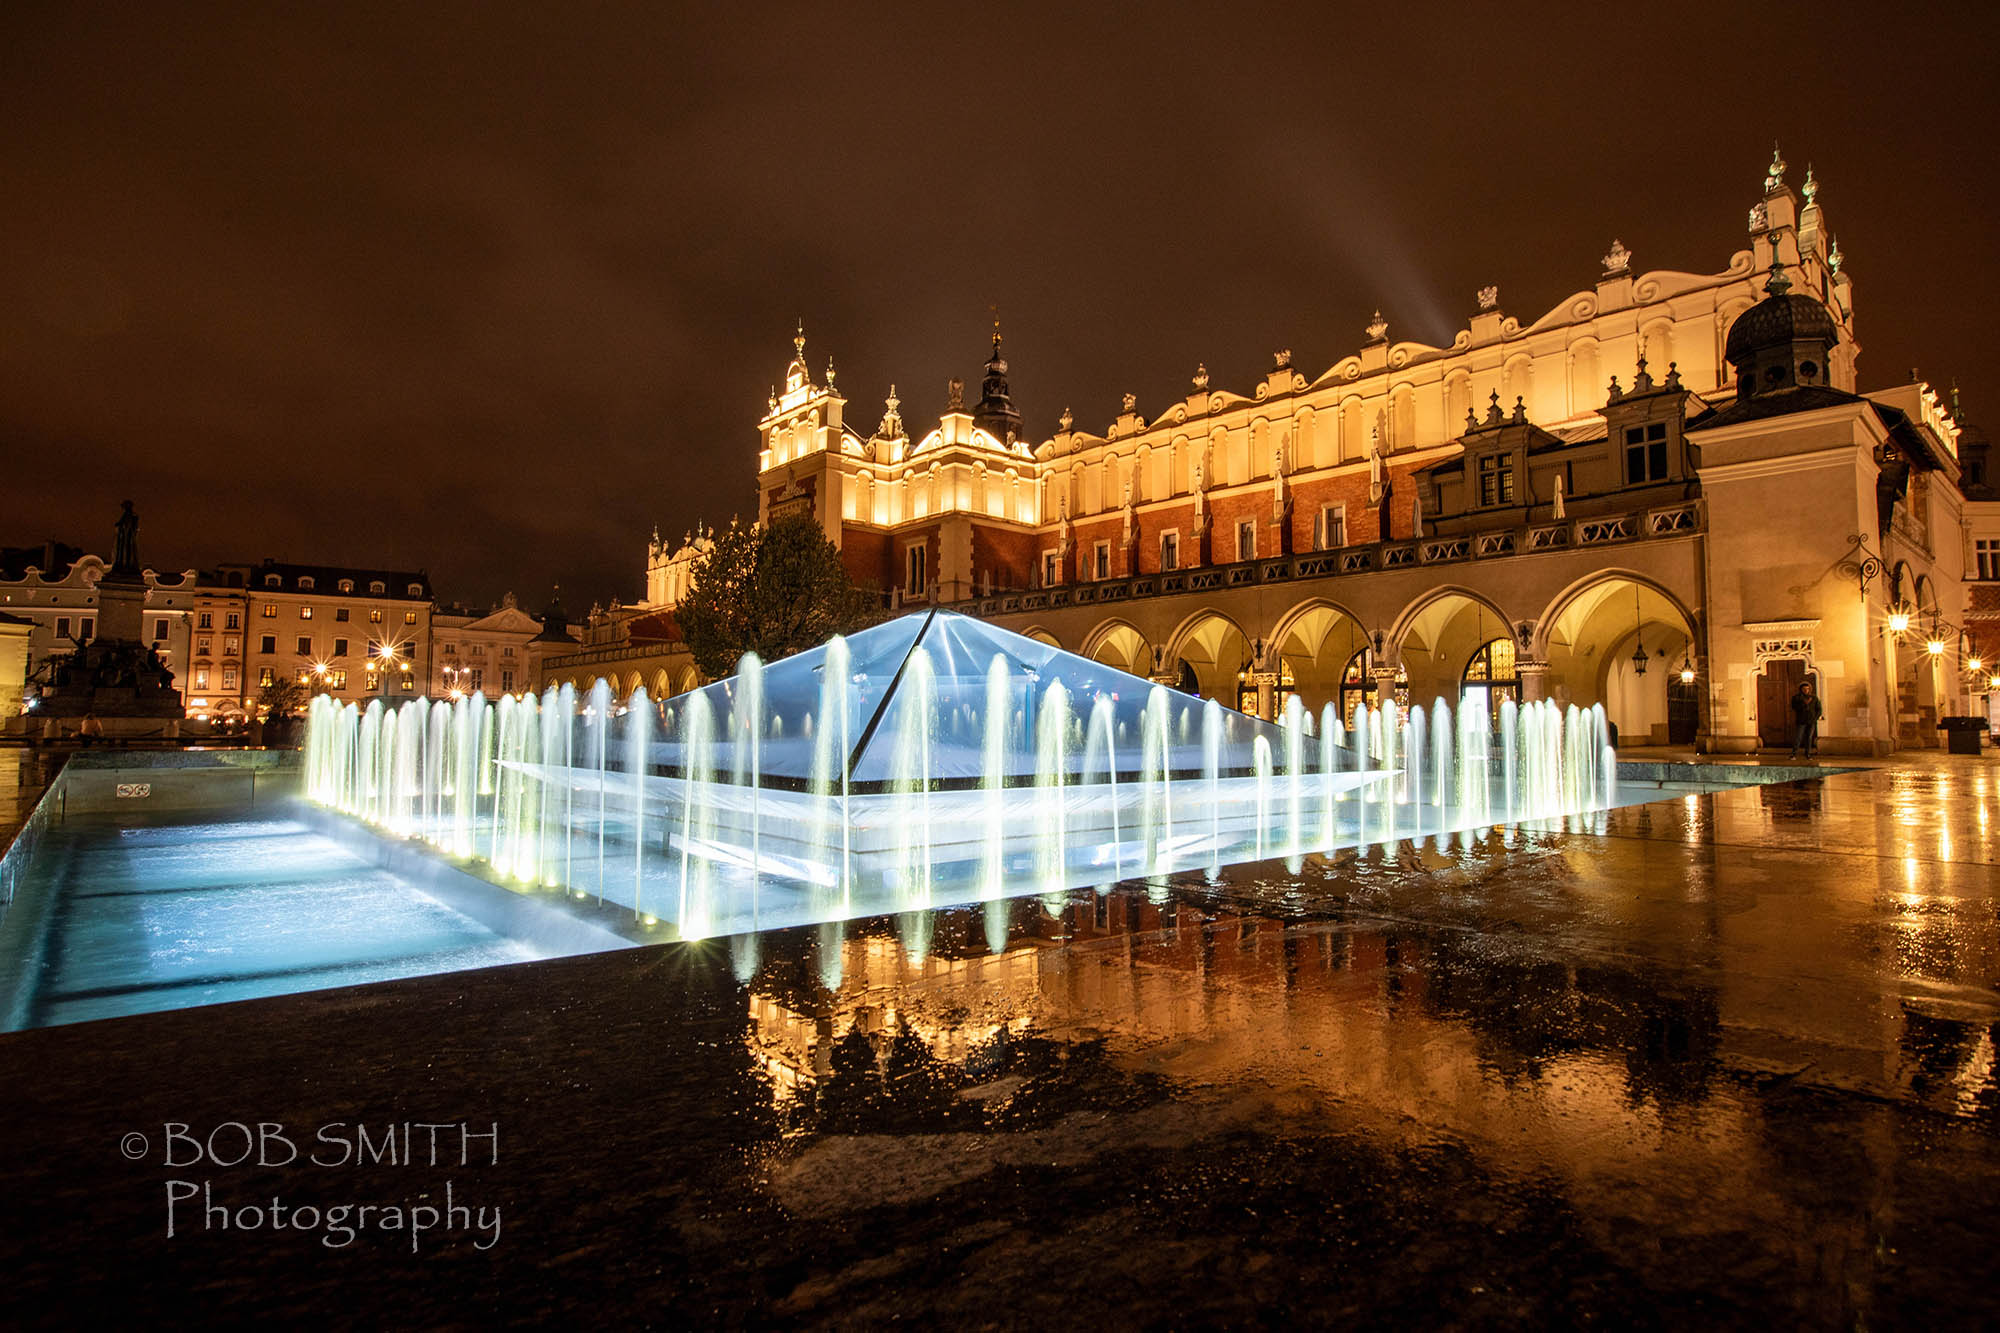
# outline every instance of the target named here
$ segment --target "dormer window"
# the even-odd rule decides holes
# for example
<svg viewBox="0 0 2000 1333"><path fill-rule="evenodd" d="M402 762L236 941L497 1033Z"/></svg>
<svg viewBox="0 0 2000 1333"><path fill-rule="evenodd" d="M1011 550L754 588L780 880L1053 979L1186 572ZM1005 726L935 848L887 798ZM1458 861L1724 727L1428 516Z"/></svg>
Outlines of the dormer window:
<svg viewBox="0 0 2000 1333"><path fill-rule="evenodd" d="M310 591L314 589L315 585L315 580L313 576L300 576L298 583L299 590L304 591Z"/></svg>
<svg viewBox="0 0 2000 1333"><path fill-rule="evenodd" d="M407 594L414 597L422 595L422 585L419 583L411 583L407 585Z"/></svg>
<svg viewBox="0 0 2000 1333"><path fill-rule="evenodd" d="M341 593L353 593L355 585L353 579L343 578L338 582L338 588Z"/></svg>
<svg viewBox="0 0 2000 1333"><path fill-rule="evenodd" d="M1625 432L1625 480L1627 485L1642 485L1666 480L1668 476L1667 426L1665 422L1656 422L1641 426L1628 427Z"/></svg>
<svg viewBox="0 0 2000 1333"><path fill-rule="evenodd" d="M267 574L264 580L265 586L272 588L277 588L282 586L282 579L280 575L274 574Z"/></svg>
<svg viewBox="0 0 2000 1333"><path fill-rule="evenodd" d="M375 580L370 582L369 587L369 592L373 595L382 595L386 593L386 584L380 580Z"/></svg>
<svg viewBox="0 0 2000 1333"><path fill-rule="evenodd" d="M1479 482L1480 504L1487 507L1514 503L1514 469L1512 453L1495 453L1480 456L1477 466Z"/></svg>

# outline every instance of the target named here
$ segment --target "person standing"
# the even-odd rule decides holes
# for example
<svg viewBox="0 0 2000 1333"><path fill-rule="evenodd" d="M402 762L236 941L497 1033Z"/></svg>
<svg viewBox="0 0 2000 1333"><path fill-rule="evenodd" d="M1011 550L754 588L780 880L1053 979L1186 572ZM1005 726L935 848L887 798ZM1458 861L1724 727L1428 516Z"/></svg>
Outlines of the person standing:
<svg viewBox="0 0 2000 1333"><path fill-rule="evenodd" d="M1803 681L1790 700L1793 725L1793 743L1789 758L1810 758L1816 753L1818 721L1823 714L1823 708L1815 693L1813 684L1809 679Z"/></svg>

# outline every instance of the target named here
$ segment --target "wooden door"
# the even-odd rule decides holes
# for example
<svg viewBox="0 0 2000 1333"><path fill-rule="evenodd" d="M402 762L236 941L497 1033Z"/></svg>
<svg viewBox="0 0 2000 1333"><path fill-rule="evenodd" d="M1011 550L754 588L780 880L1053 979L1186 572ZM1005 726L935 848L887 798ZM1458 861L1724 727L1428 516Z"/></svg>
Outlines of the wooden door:
<svg viewBox="0 0 2000 1333"><path fill-rule="evenodd" d="M1760 745L1766 748L1790 748L1793 737L1793 729L1790 699L1806 676L1805 663L1798 659L1771 660L1758 679L1758 729Z"/></svg>

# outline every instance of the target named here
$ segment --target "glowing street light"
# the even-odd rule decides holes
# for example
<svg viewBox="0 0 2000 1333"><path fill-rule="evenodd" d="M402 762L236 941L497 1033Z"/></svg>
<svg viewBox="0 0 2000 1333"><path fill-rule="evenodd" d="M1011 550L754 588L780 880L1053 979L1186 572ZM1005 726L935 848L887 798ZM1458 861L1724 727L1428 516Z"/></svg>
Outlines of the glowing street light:
<svg viewBox="0 0 2000 1333"><path fill-rule="evenodd" d="M1926 650L1932 657L1941 657L1945 650L1945 645L1941 638L1932 637L1926 644Z"/></svg>
<svg viewBox="0 0 2000 1333"><path fill-rule="evenodd" d="M1891 631L1899 635L1904 633L1909 629L1910 617L1906 610L1897 609L1891 611L1888 617L1888 626Z"/></svg>

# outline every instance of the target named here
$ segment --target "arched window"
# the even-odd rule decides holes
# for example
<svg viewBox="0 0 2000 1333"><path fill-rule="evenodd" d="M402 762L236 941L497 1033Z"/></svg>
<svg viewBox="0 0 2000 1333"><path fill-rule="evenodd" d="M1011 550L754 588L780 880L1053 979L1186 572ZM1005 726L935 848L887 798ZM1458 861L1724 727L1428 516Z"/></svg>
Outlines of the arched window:
<svg viewBox="0 0 2000 1333"><path fill-rule="evenodd" d="M1461 685L1461 708L1484 709L1491 727L1497 727L1500 708L1504 701L1520 702L1520 688L1516 662L1516 647L1513 638L1503 636L1487 642L1474 652L1463 673Z"/></svg>

